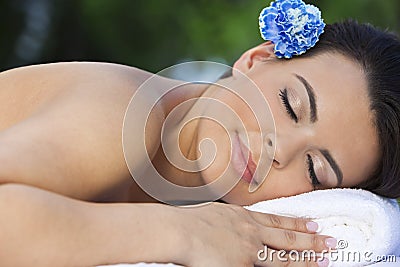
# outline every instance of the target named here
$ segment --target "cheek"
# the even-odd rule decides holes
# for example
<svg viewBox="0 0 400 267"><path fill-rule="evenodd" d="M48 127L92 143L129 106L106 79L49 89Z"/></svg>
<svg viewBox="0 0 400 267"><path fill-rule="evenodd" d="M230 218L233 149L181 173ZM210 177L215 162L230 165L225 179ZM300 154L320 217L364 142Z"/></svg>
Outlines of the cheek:
<svg viewBox="0 0 400 267"><path fill-rule="evenodd" d="M241 121L233 121L237 129L240 122L248 131L258 128L259 123L258 119L259 117L256 112L261 109L262 102L258 103L251 105L251 103L246 103L246 97L242 98L234 94L230 93L225 95L225 97L221 99L222 102L227 104L236 114Z"/></svg>
<svg viewBox="0 0 400 267"><path fill-rule="evenodd" d="M283 107L281 99L279 95L282 86L276 84L268 83L260 87L259 87L264 97L268 104L268 106L276 127L280 126L281 124L291 120L287 116L285 108Z"/></svg>
<svg viewBox="0 0 400 267"><path fill-rule="evenodd" d="M285 122L290 121L290 119L287 114L285 109L279 96L279 92L274 93L268 92L268 101L276 126L277 127L281 126L281 124Z"/></svg>
<svg viewBox="0 0 400 267"><path fill-rule="evenodd" d="M216 179L222 175L228 165L231 151L230 147L231 147L229 136L231 133L226 131L222 126L211 120L201 119L199 123L198 138L195 143L197 147L196 151L197 157L199 163L199 167L204 170L202 171L202 175L206 183L208 183ZM202 140L205 142L201 145L201 151L198 149L199 145ZM209 156L205 155L215 155L215 157ZM210 145L212 141L214 145Z"/></svg>

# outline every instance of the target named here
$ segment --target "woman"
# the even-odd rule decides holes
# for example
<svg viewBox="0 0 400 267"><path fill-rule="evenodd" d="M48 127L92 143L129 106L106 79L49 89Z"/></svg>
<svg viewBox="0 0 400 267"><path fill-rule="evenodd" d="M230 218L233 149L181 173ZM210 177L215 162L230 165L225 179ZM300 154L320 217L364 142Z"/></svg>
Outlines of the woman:
<svg viewBox="0 0 400 267"><path fill-rule="evenodd" d="M124 262L172 262L189 266L287 266L288 262L259 262L257 252L265 244L275 249L320 251L337 246L334 238L315 234L318 225L310 221L250 212L239 206L277 197L293 195L317 189L337 187L361 187L385 196L400 197L399 171L400 134L399 130L400 114L399 95L400 42L393 35L353 22L346 22L327 26L317 45L301 57L288 60L275 58L273 43L267 42L247 51L235 62L234 69L246 74L259 88L268 101L276 126L276 137L261 141L249 134L249 151L261 144L276 147L268 177L255 192L248 192L249 181L246 174L222 200L230 204L218 203L187 209L160 204L135 184L125 163L121 139L121 131L126 108L135 91L152 74L131 67L99 63L64 63L27 67L4 72L0 74L2 115L0 136L1 178L0 194L1 232L0 258L2 266L56 266L87 266ZM179 185L194 186L209 183L221 174L229 162L229 153L218 153L213 165L203 171L189 174L169 164L158 142L163 121L173 108L187 100L199 97L211 97L229 105L252 127L246 108L230 93L212 86L198 85L189 90L173 91L160 100L147 121L146 147L155 167L167 179ZM228 142L227 133L209 120L197 119L182 128L179 141L180 150L189 159L199 158L198 141L207 138L213 139L219 152ZM293 266L327 266L327 261L319 262L292 262ZM230 76L221 81L234 87L236 71ZM252 153L253 162L258 164L258 154ZM137 203L114 204L102 202L141 202ZM166 84L174 81L160 79ZM195 104L186 110L189 114Z"/></svg>

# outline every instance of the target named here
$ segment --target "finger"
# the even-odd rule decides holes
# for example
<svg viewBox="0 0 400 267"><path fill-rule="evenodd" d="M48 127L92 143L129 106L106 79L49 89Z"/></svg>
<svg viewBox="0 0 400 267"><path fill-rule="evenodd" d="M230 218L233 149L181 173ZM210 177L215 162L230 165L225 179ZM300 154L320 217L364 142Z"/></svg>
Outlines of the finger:
<svg viewBox="0 0 400 267"><path fill-rule="evenodd" d="M265 245L266 244L272 248L278 249L303 251L304 250L312 250L318 253L321 252L336 248L337 243L336 239L331 237L322 235L312 234L297 232L289 230L276 228L268 228L260 226L260 233Z"/></svg>
<svg viewBox="0 0 400 267"><path fill-rule="evenodd" d="M259 251L255 265L257 267L316 267L329 266L329 260L320 255L300 252L296 251L291 251L277 250L271 249L264 247L264 249Z"/></svg>
<svg viewBox="0 0 400 267"><path fill-rule="evenodd" d="M299 232L310 233L315 233L318 229L318 223L302 218L295 218L277 215L251 211L249 211L250 214L256 221L262 225L270 227L285 229L291 230Z"/></svg>

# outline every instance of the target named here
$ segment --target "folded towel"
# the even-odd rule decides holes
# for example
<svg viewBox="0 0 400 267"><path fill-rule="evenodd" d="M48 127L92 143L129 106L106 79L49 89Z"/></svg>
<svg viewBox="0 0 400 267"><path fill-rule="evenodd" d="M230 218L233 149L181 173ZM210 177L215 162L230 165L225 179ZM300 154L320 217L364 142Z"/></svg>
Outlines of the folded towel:
<svg viewBox="0 0 400 267"><path fill-rule="evenodd" d="M321 234L333 236L338 240L338 249L336 253L332 253L330 258L331 266L364 266L380 260L391 261L396 256L400 256L400 211L396 200L384 198L364 190L350 189L332 189L330 190L319 190L290 197L260 202L246 208L250 210L289 216L313 218L318 223L320 228L318 232Z"/></svg>
<svg viewBox="0 0 400 267"><path fill-rule="evenodd" d="M311 218L319 224L318 233L335 237L338 241L337 253L327 254L330 258L330 266L365 266L381 260L387 262L400 261L396 256L400 256L400 208L395 200L383 198L367 191L356 189L332 189L328 190L319 190L294 196L259 202L245 208L249 210L286 216ZM140 263L131 265L135 267L178 266L171 264L150 264ZM399 262L388 264L379 263L379 266L398 266Z"/></svg>

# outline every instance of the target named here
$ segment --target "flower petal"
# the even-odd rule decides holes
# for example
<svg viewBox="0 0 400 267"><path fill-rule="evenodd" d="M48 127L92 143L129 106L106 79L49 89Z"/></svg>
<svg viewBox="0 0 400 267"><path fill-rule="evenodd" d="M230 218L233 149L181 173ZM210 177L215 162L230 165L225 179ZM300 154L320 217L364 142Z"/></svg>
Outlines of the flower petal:
<svg viewBox="0 0 400 267"><path fill-rule="evenodd" d="M319 39L319 37L324 31L325 24L322 19L320 10L313 5L307 4L300 0L276 0L267 7L262 10L259 17L259 24L261 36L266 40L271 40L275 45L275 54L279 57L291 58L294 55L299 55L304 53L309 49L314 46Z"/></svg>

